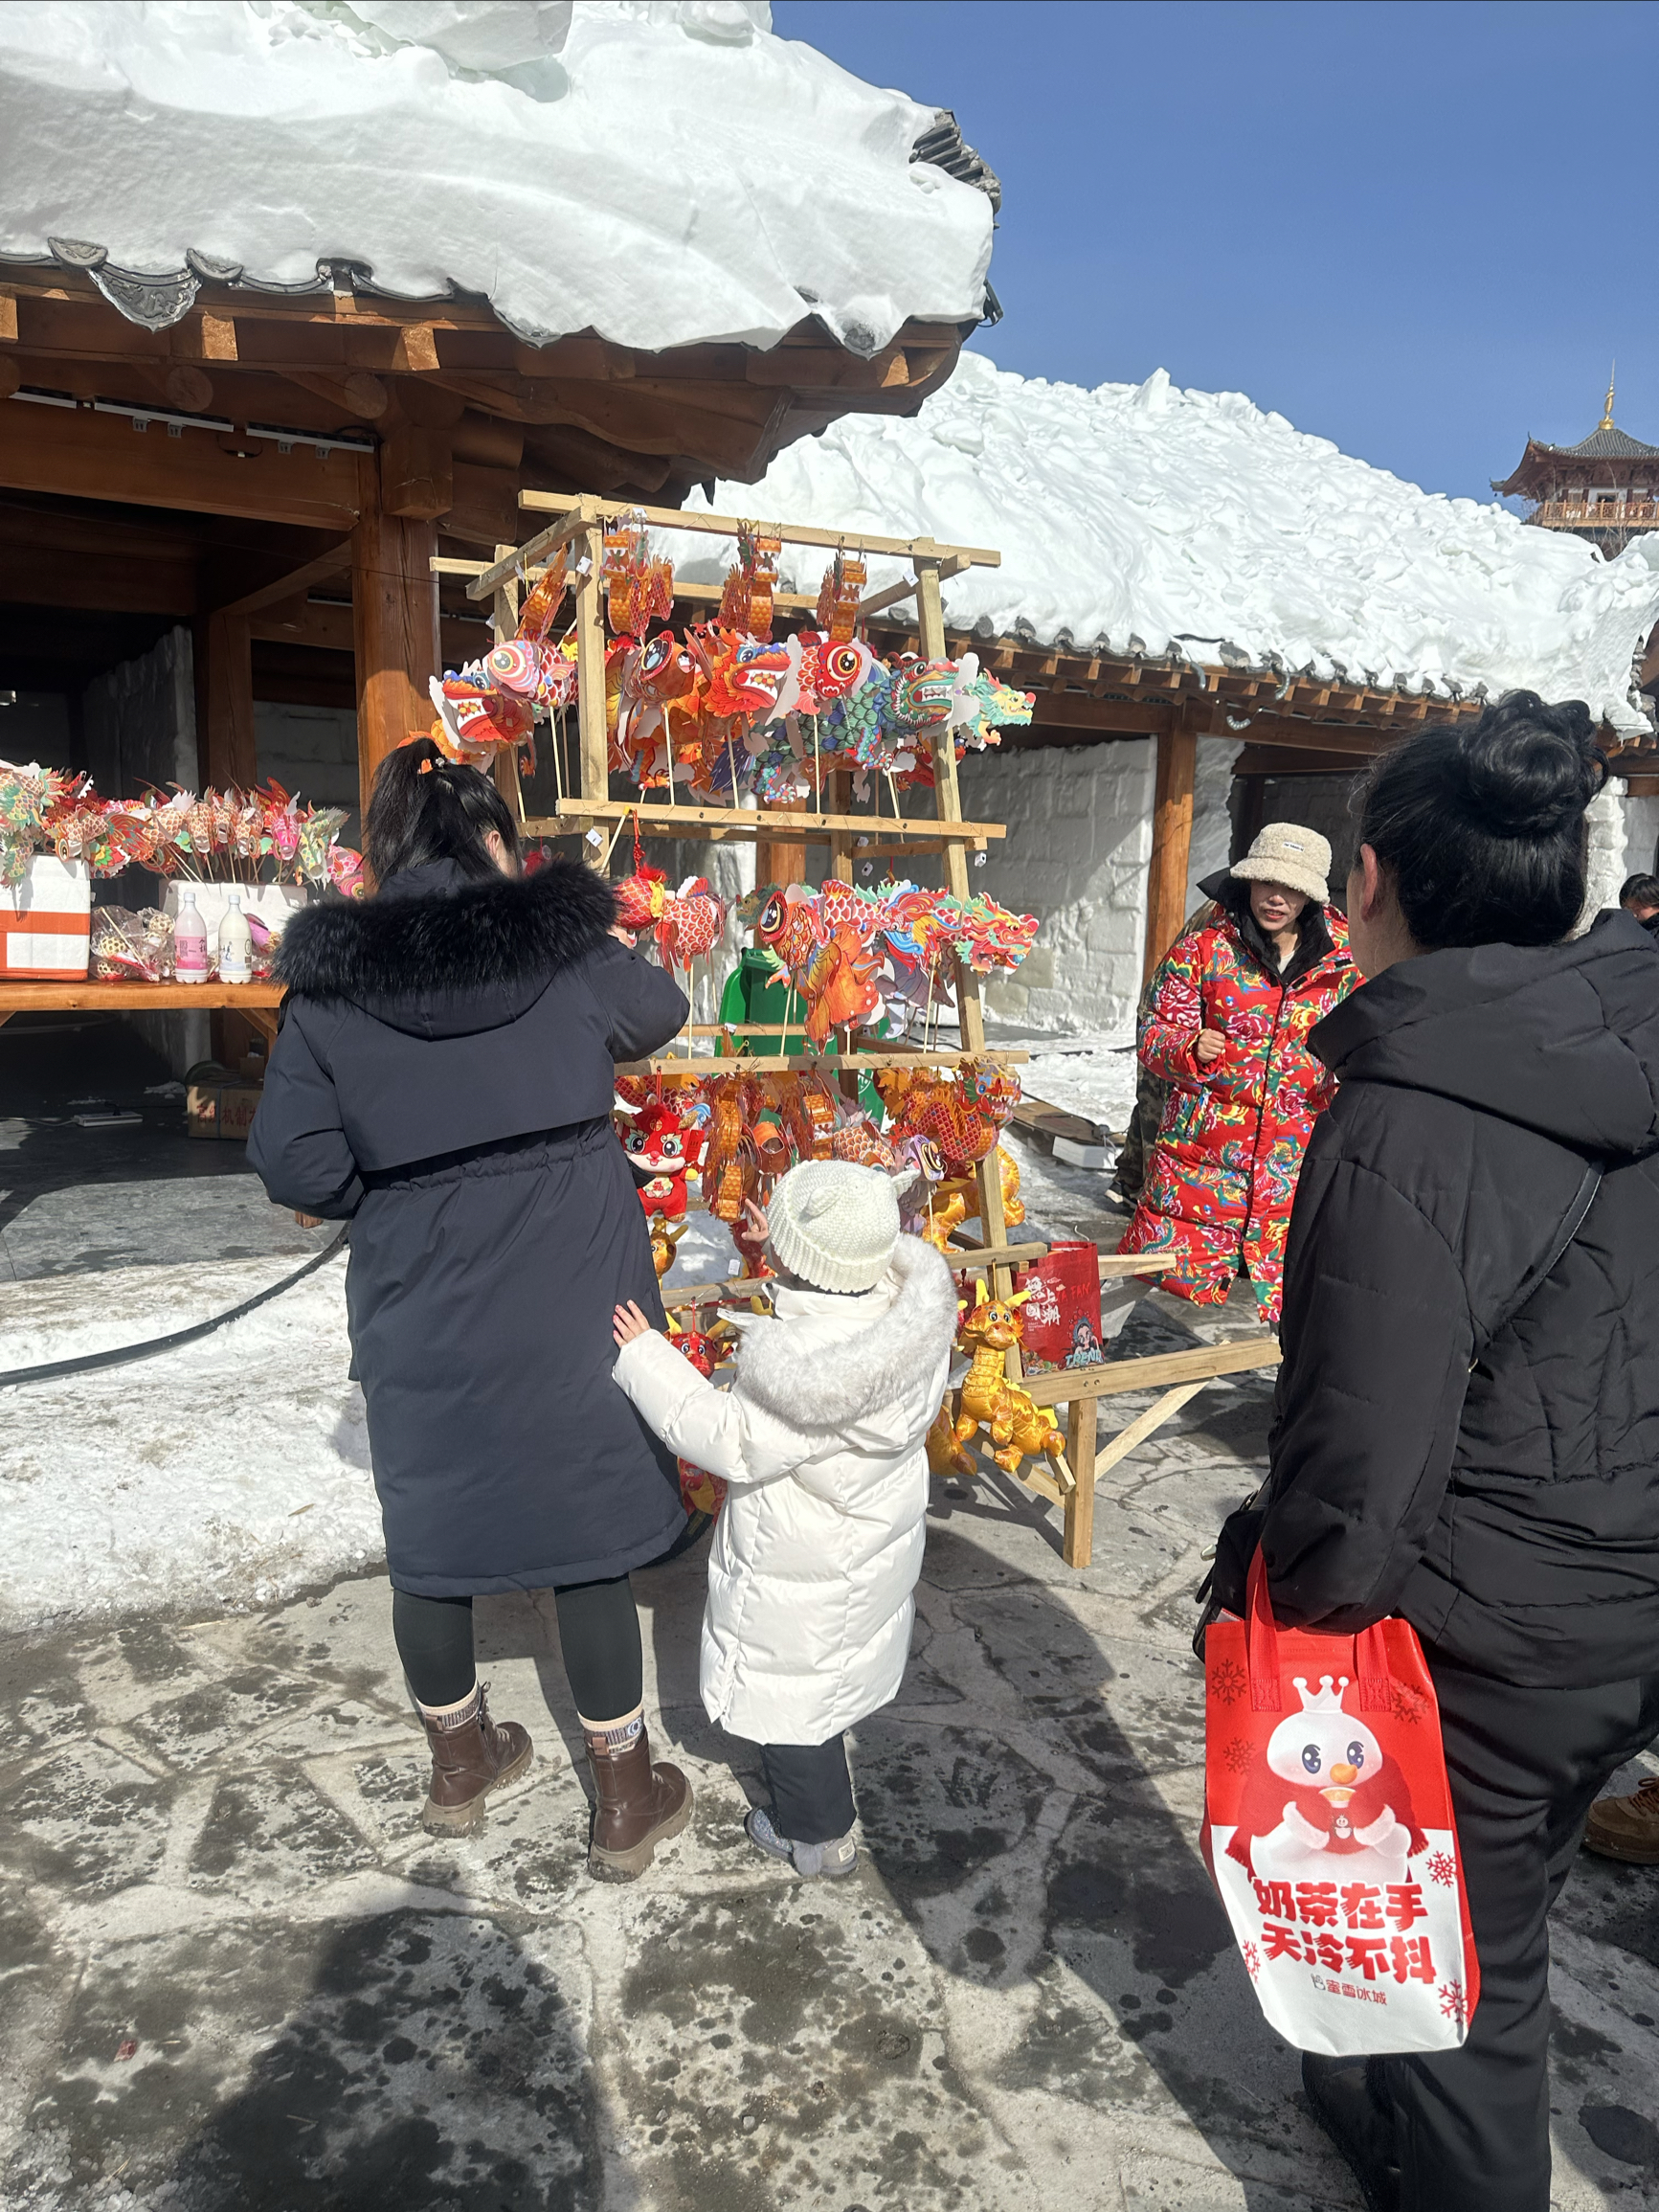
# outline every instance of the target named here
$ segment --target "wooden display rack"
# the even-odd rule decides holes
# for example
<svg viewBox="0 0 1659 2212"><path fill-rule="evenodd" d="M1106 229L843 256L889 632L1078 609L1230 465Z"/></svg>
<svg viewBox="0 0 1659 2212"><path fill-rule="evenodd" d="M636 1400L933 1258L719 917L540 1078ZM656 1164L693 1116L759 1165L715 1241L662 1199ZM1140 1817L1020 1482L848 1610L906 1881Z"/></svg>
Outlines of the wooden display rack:
<svg viewBox="0 0 1659 2212"><path fill-rule="evenodd" d="M962 820L953 731L931 734L936 813L933 818L743 808L667 801L640 804L610 798L602 582L604 527L625 517L661 529L730 538L753 525L738 518L526 490L519 505L556 517L517 548L499 544L493 563L435 558L434 573L466 576L468 598L490 601L497 642L516 634L521 591L561 547L572 554L578 677L579 790L558 801L554 817L527 819L512 749L498 755L497 779L528 835L556 836L600 831L586 856L602 869L625 823L636 821L643 831L697 839L811 837L828 844L831 878L851 882L854 851L865 846L873 858L926 851L942 854L949 892L960 900L970 898L969 855L1006 834L1003 824ZM1277 1345L1235 1343L1031 1378L1022 1385L1038 1404L1067 1406L1067 1456L1076 1486L1064 1493L1047 1469L1028 1461L1018 1479L1064 1508L1064 1558L1076 1568L1091 1562L1095 1478L1135 1447L1215 1377L1278 1363ZM910 565L909 579L869 594L859 604L862 618L914 598L922 659L948 659L940 581L974 566L999 566L996 551L768 523L764 532L785 544L898 557ZM978 979L958 960L955 979L962 1050L853 1051L828 1061L806 1055L750 1055L726 1067L757 1073L819 1067L834 1072L900 1067L955 1067L967 1058L1004 1066L1025 1062L1024 1051L987 1048ZM1047 1253L1045 1241L1009 1245L995 1151L975 1170L982 1245L948 1254L954 1271L983 1273L995 1297L1009 1295L1014 1266ZM1096 1400L1151 1388L1165 1393L1096 1456ZM721 1063L691 1052L687 1028L685 1051L637 1064L639 1072L709 1074ZM1102 1281L1156 1275L1171 1261L1140 1255L1101 1260ZM668 1290L668 1304L684 1306L742 1291L737 1282ZM720 587L675 584L675 598L719 600ZM775 594L775 609L809 614L817 602L801 595ZM1010 1380L1021 1381L1019 1353L1007 1360Z"/></svg>
<svg viewBox="0 0 1659 2212"><path fill-rule="evenodd" d="M467 597L490 602L498 641L516 633L521 588L560 548L569 548L575 595L580 790L559 801L553 818L526 818L512 750L502 748L498 779L530 836L611 831L610 842L585 847L594 866L606 867L616 836L629 820L658 835L773 840L781 835L815 836L829 845L831 877L851 883L857 839L866 840L873 853L902 847L942 853L949 892L963 901L971 897L969 852L1006 833L1000 824L963 822L952 731L931 734L936 814L932 819L678 803L636 803L610 799L602 598L603 534L607 523L628 518L658 528L732 539L749 525L734 517L650 508L595 498L526 491L520 507L557 517L517 548L499 547L493 564L435 560L435 572L467 576ZM930 538L901 539L768 523L765 531L784 544L896 556L911 565L909 581L868 595L859 605L862 617L913 596L917 601L922 657L947 659L940 580L972 566L998 566L1001 555L992 549L944 546ZM748 1055L731 1070L760 1073L823 1067L832 1073L886 1068L953 1067L966 1058L1005 1066L1024 1061L1024 1052L987 1049L978 980L958 960L955 975L961 1052L857 1050L826 1062L809 1055ZM999 1177L994 1154L975 1170L980 1220L998 1296L1013 1287ZM688 1041L684 1053L653 1058L630 1072L710 1074L716 1063L691 1052Z"/></svg>
<svg viewBox="0 0 1659 2212"><path fill-rule="evenodd" d="M235 1009L274 1042L284 987L275 982L185 984L136 981L33 982L0 982L0 1027L16 1014L34 1011L101 1010L136 1013L160 1011Z"/></svg>

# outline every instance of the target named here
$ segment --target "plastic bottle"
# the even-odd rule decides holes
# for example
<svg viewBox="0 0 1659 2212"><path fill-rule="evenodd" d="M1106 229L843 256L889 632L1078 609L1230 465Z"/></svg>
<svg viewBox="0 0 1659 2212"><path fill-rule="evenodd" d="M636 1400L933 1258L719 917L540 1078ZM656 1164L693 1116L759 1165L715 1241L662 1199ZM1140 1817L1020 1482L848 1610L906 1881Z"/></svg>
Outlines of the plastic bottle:
<svg viewBox="0 0 1659 2212"><path fill-rule="evenodd" d="M228 983L242 983L251 980L252 935L248 921L241 910L239 892L232 892L227 894L227 906L218 929L218 970L220 982Z"/></svg>
<svg viewBox="0 0 1659 2212"><path fill-rule="evenodd" d="M185 889L180 892L179 909L174 924L174 970L177 981L182 983L204 983L209 978L208 945L206 928L190 889Z"/></svg>

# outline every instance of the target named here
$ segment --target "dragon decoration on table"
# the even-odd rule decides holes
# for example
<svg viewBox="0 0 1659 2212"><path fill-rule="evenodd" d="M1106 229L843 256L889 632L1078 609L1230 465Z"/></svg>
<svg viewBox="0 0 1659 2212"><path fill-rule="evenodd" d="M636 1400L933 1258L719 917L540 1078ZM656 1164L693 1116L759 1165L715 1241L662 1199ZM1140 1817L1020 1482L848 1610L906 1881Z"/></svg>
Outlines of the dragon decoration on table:
<svg viewBox="0 0 1659 2212"><path fill-rule="evenodd" d="M347 810L308 805L272 779L253 789L205 789L199 794L175 785L167 797L153 788L135 799L101 799L87 776L0 761L0 889L13 890L28 877L34 857L51 852L63 862L81 862L93 878L110 878L134 866L188 881L307 884L361 896L361 854L338 842Z"/></svg>
<svg viewBox="0 0 1659 2212"><path fill-rule="evenodd" d="M880 658L857 632L865 564L839 551L823 579L812 625L782 641L773 639L780 539L745 526L715 619L675 632L666 625L674 605L673 563L652 553L643 516L624 514L605 530L600 576L611 630L605 673L610 765L641 788L735 803L747 792L773 805L809 799L818 805L827 776L847 769L860 801L869 798L871 774L891 781L892 791L933 783L933 745L951 741L956 756L998 743L1001 727L1030 723L1035 696L999 683L970 651L957 660L928 661L910 653ZM535 723L576 702L575 627L556 638L553 627L572 579L562 547L527 590L514 637L430 683L436 720L427 732L451 757L486 769L501 748L517 749L527 773L533 774Z"/></svg>

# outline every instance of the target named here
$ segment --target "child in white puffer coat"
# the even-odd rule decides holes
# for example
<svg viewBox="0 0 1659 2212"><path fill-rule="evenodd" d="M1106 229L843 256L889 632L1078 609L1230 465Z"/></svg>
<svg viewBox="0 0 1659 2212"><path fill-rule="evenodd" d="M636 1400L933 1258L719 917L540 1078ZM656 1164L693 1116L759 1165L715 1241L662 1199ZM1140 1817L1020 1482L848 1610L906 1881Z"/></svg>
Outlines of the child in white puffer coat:
<svg viewBox="0 0 1659 2212"><path fill-rule="evenodd" d="M751 1210L778 1275L773 1319L746 1320L730 1389L710 1385L634 1306L617 1308L617 1379L653 1431L679 1455L727 1480L730 1490L714 1530L701 1653L701 1692L711 1720L761 1745L772 1805L751 1811L747 1831L758 1847L808 1875L852 1872L854 1808L843 1731L896 1697L907 1659L923 1551L929 1478L924 1440L946 1390L957 1315L955 1285L942 1257L921 1239L901 1235L893 1186L880 1172L836 1162L807 1162L779 1180L766 1214Z"/></svg>

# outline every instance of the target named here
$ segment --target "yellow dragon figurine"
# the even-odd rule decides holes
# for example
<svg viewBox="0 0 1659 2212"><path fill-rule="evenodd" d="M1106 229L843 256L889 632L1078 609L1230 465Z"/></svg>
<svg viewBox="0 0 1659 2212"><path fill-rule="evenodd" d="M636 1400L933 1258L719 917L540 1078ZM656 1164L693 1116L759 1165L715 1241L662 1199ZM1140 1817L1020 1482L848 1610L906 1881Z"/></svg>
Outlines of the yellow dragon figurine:
<svg viewBox="0 0 1659 2212"><path fill-rule="evenodd" d="M959 1415L950 1423L948 1399L928 1438L930 1465L937 1473L972 1473L972 1462L962 1449L983 1425L988 1432L994 1458L1006 1471L1018 1477L1021 1461L1028 1456L1047 1460L1063 1492L1076 1487L1065 1456L1064 1439L1051 1410L1038 1407L1028 1393L1007 1383L1003 1355L1022 1339L1022 1323L1017 1310L1031 1293L1025 1291L1006 1299L991 1299L982 1281L976 1285L975 1305L965 1313L958 1331L958 1346L972 1354L972 1364L962 1385Z"/></svg>

